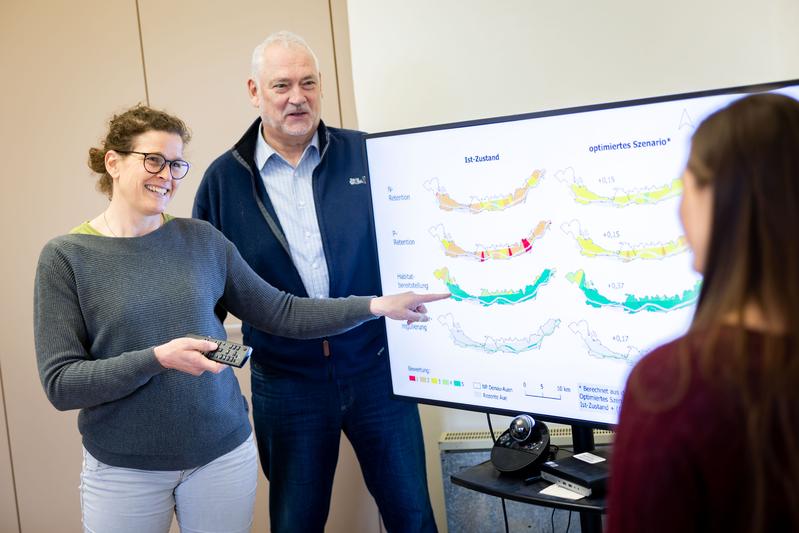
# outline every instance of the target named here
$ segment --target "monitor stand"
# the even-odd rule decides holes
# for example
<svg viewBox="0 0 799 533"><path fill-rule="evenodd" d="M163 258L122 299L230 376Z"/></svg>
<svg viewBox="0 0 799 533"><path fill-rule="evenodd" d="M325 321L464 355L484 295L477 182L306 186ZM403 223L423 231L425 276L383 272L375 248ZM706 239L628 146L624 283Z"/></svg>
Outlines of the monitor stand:
<svg viewBox="0 0 799 533"><path fill-rule="evenodd" d="M580 453L593 451L595 446L592 428L581 426L572 426L573 450L575 454ZM596 513L584 512L580 512L581 533L598 533L602 531L601 515Z"/></svg>

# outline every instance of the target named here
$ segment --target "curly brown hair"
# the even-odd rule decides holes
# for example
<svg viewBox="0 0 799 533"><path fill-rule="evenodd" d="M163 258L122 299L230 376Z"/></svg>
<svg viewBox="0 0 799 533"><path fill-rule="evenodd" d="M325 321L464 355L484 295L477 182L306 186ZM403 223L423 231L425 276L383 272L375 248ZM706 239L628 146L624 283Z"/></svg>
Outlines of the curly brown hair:
<svg viewBox="0 0 799 533"><path fill-rule="evenodd" d="M180 136L184 144L188 143L191 138L190 130L180 118L142 104L139 104L115 116L110 119L106 136L100 143L100 147L89 148L88 166L94 172L100 175L96 185L97 190L111 199L113 190L113 181L105 166L105 155L110 150L126 151L132 149L136 137L149 131L161 131L176 134Z"/></svg>

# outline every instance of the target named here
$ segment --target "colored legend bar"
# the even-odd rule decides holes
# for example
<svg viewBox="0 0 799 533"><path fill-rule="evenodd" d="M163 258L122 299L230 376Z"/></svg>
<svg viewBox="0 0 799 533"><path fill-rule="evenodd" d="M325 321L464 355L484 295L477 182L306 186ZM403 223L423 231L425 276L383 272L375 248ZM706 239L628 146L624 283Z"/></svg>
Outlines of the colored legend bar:
<svg viewBox="0 0 799 533"><path fill-rule="evenodd" d="M409 381L419 383L426 383L449 386L460 387L466 386L462 380L456 380L445 378L429 377L425 376L413 375L408 375Z"/></svg>

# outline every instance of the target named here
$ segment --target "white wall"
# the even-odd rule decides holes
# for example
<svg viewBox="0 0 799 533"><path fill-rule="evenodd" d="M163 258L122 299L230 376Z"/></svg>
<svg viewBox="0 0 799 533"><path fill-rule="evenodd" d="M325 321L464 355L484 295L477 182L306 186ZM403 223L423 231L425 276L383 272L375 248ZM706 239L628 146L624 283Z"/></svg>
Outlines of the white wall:
<svg viewBox="0 0 799 533"><path fill-rule="evenodd" d="M406 0L402 2L382 0L348 0L350 42L355 100L359 128L374 132L667 94L799 78L799 3L795 0L768 0L761 2L738 0L678 0L655 2L625 0L541 2L530 0L481 1L477 0ZM446 526L437 443L441 431L486 428L485 416L480 414L422 406L428 464L428 474L438 525ZM495 427L506 424L497 418Z"/></svg>
<svg viewBox="0 0 799 533"><path fill-rule="evenodd" d="M741 0L674 0L667 2L647 2L627 0L540 2L529 0L484 1L480 0L452 0L426 1L348 0L354 86L359 127L371 131L417 126L712 88L799 77L799 3L794 0L768 0L761 2Z"/></svg>

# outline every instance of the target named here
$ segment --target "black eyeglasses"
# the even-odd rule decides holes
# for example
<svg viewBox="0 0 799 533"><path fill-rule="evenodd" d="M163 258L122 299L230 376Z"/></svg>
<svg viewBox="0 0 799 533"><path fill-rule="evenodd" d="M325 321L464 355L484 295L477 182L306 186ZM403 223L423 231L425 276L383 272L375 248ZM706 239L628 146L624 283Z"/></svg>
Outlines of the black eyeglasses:
<svg viewBox="0 0 799 533"><path fill-rule="evenodd" d="M176 180L184 178L189 171L190 165L187 161L179 159L173 160L168 160L160 154L156 153L146 153L135 151L114 150L118 153L123 154L137 154L143 156L143 164L146 171L152 174L157 174L163 170L168 162L171 177Z"/></svg>

